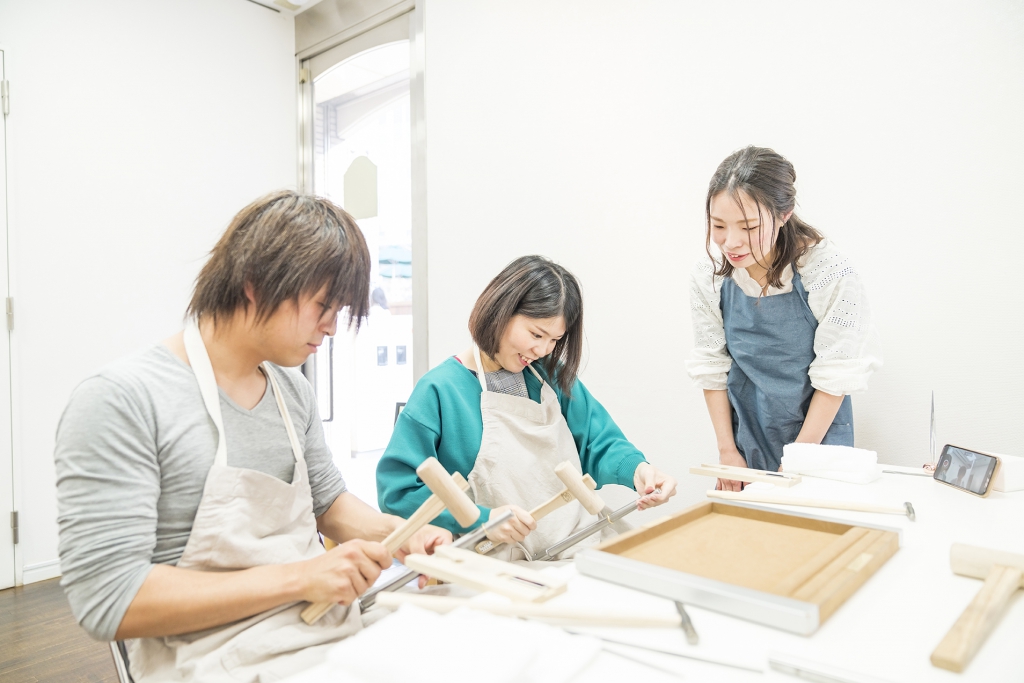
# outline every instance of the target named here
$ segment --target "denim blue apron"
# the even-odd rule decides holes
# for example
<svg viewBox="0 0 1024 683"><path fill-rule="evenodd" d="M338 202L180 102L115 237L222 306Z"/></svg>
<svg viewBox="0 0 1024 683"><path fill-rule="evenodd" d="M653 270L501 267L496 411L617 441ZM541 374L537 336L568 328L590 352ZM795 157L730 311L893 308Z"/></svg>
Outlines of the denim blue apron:
<svg viewBox="0 0 1024 683"><path fill-rule="evenodd" d="M817 322L807 302L807 296L799 274L794 271L790 293L758 297L747 296L731 278L725 278L722 287L721 301L727 350L733 361L727 380L727 390L732 410L734 437L738 449L750 468L777 471L780 465L784 445L794 442L801 429L814 391L807 371L815 356L813 346ZM851 399L847 394L823 440L823 444L853 446L853 419Z"/></svg>

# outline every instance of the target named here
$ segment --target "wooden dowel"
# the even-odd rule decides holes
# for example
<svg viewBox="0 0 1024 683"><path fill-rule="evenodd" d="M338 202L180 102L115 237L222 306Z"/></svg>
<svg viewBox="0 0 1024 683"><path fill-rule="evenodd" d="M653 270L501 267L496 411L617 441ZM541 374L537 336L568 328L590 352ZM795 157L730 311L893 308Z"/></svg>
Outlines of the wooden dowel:
<svg viewBox="0 0 1024 683"><path fill-rule="evenodd" d="M903 506L896 506L850 501L822 499L799 498L761 493L753 493L715 490L706 492L707 497L728 500L822 508L891 514L907 516L907 508Z"/></svg>
<svg viewBox="0 0 1024 683"><path fill-rule="evenodd" d="M518 602L514 603L490 603L467 599L406 593L381 593L377 599L377 604L389 607L397 607L403 604L410 604L442 614L464 606L496 615L534 619L557 623L573 623L600 626L666 628L680 628L681 622L679 615L655 615L580 607Z"/></svg>

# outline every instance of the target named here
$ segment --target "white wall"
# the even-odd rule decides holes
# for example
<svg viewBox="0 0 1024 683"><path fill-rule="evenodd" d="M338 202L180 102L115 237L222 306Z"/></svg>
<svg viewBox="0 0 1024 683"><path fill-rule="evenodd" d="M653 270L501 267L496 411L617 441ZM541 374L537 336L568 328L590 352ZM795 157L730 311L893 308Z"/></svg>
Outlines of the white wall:
<svg viewBox="0 0 1024 683"><path fill-rule="evenodd" d="M294 20L244 0L185 0L80 2L75 0L0 3L0 44L6 49L11 98L9 125L12 291L16 301L16 328L13 337L16 482L21 521L19 560L26 582L49 577L58 571L53 451L55 426L69 395L78 382L101 365L171 335L179 328L194 278L210 247L236 211L263 192L296 184Z"/></svg>
<svg viewBox="0 0 1024 683"><path fill-rule="evenodd" d="M936 390L939 439L974 448L1024 455L1024 368L1019 289L1024 224L1018 198L1024 183L1024 4L1011 0L824 3L813 1L637 2L428 0L425 17L430 358L432 365L467 346L466 319L476 295L507 261L525 253L544 253L575 271L585 290L589 361L581 377L649 458L680 477L696 462L717 460L713 435L700 391L691 387L682 364L692 349L687 287L690 266L704 251L703 205L707 182L721 159L747 143L776 148L796 165L800 214L835 240L856 261L867 283L887 360L868 393L854 398L857 444L877 451L884 462L918 465L927 459L930 389ZM677 505L696 501L711 480L687 476Z"/></svg>

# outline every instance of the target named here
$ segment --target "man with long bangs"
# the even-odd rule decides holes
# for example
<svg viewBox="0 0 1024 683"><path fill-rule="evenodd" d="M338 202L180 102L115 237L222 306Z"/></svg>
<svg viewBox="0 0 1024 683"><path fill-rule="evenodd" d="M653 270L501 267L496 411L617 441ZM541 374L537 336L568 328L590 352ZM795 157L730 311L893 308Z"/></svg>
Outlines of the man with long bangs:
<svg viewBox="0 0 1024 683"><path fill-rule="evenodd" d="M381 541L403 520L378 512L348 492L327 448L313 389L297 369L326 337L335 333L339 314L345 310L345 324L357 327L367 314L370 259L361 231L349 214L326 200L282 190L253 202L235 217L198 276L183 331L141 353L106 366L76 388L58 426L56 453L62 583L78 622L97 640L127 640L130 671L137 683L170 680L235 681L289 674L320 662L328 645L360 628L359 610L333 609L312 627L298 617L305 601L351 604L392 561ZM431 552L436 545L452 541L450 532L429 525L412 537L398 554ZM340 544L325 553L318 532Z"/></svg>

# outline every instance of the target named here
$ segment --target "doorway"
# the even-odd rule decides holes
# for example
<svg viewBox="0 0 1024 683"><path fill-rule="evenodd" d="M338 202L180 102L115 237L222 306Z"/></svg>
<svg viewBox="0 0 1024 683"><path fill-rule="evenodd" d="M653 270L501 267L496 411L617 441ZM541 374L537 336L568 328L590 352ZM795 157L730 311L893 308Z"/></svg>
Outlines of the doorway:
<svg viewBox="0 0 1024 683"><path fill-rule="evenodd" d="M357 332L339 328L336 336L321 346L314 358L314 376L326 440L351 492L376 507L375 467L391 436L394 421L413 388L412 166L409 21L406 14L306 62L311 86L305 112L309 142L308 183L315 194L329 198L350 213L363 231L371 256L371 305L369 317Z"/></svg>

